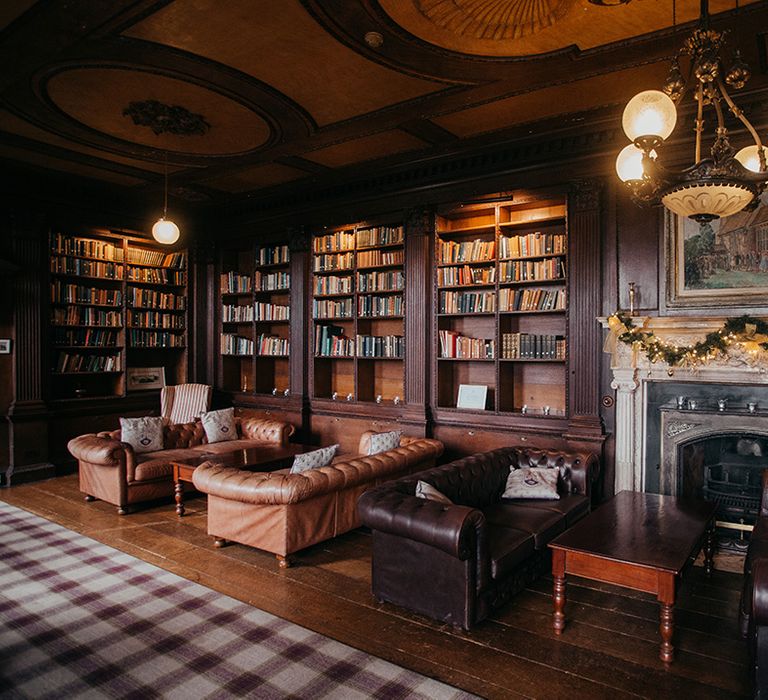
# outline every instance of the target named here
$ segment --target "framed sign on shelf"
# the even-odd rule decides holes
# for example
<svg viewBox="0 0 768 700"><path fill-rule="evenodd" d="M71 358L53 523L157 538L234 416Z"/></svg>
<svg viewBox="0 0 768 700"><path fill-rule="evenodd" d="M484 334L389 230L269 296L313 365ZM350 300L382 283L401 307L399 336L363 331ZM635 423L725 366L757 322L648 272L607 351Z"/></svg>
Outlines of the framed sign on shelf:
<svg viewBox="0 0 768 700"><path fill-rule="evenodd" d="M127 387L128 391L134 391L156 389L162 388L166 385L165 380L165 367L129 367L127 370Z"/></svg>
<svg viewBox="0 0 768 700"><path fill-rule="evenodd" d="M665 212L665 256L667 287L666 301L669 308L738 307L764 306L768 293L768 206L765 195L759 205L754 211L743 211L731 216L702 224Z"/></svg>
<svg viewBox="0 0 768 700"><path fill-rule="evenodd" d="M486 410L486 406L488 389L487 385L476 385L460 384L458 392L457 408L474 409Z"/></svg>

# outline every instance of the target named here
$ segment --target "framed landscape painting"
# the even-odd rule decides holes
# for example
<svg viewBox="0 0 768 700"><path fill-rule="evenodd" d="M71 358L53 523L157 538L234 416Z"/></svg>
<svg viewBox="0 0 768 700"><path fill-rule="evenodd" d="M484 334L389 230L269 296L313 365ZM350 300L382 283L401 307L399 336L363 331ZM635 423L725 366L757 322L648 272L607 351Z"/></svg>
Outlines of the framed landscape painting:
<svg viewBox="0 0 768 700"><path fill-rule="evenodd" d="M768 305L768 205L764 196L761 204L754 211L743 211L729 217L702 224L665 212L665 260L667 271L667 306L695 308L708 307L743 307Z"/></svg>

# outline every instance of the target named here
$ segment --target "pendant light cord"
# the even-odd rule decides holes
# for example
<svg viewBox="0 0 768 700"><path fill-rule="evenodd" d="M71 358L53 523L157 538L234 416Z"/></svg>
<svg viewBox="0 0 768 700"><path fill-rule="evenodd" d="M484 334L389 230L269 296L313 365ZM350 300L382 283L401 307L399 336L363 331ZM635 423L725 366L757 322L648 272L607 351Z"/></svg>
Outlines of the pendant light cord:
<svg viewBox="0 0 768 700"><path fill-rule="evenodd" d="M168 183L168 163L167 152L166 150L164 161L164 203L163 218L165 219L167 212Z"/></svg>

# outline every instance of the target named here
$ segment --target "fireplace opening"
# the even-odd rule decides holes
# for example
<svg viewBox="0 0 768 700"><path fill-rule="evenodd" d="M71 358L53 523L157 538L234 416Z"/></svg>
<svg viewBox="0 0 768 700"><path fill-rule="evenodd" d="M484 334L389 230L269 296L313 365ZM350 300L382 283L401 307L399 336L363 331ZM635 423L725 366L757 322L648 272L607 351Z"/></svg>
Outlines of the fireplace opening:
<svg viewBox="0 0 768 700"><path fill-rule="evenodd" d="M761 495L762 471L768 467L768 438L763 435L741 433L712 435L680 445L679 454L678 493L685 497L702 498L716 502L718 507L716 515L718 546L729 550L746 551L750 533L757 517Z"/></svg>

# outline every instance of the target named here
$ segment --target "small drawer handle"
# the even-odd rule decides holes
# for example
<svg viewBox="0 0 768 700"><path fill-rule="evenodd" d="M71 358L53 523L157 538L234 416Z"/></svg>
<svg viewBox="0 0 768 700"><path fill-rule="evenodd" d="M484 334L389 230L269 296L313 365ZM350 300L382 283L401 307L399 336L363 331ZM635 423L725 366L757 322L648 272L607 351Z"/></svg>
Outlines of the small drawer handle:
<svg viewBox="0 0 768 700"><path fill-rule="evenodd" d="M473 436L475 435L475 431L471 430L469 430L468 433L469 436Z"/></svg>
<svg viewBox="0 0 768 700"><path fill-rule="evenodd" d="M523 436L521 437L521 441L523 441L523 442L527 441L527 437Z"/></svg>

